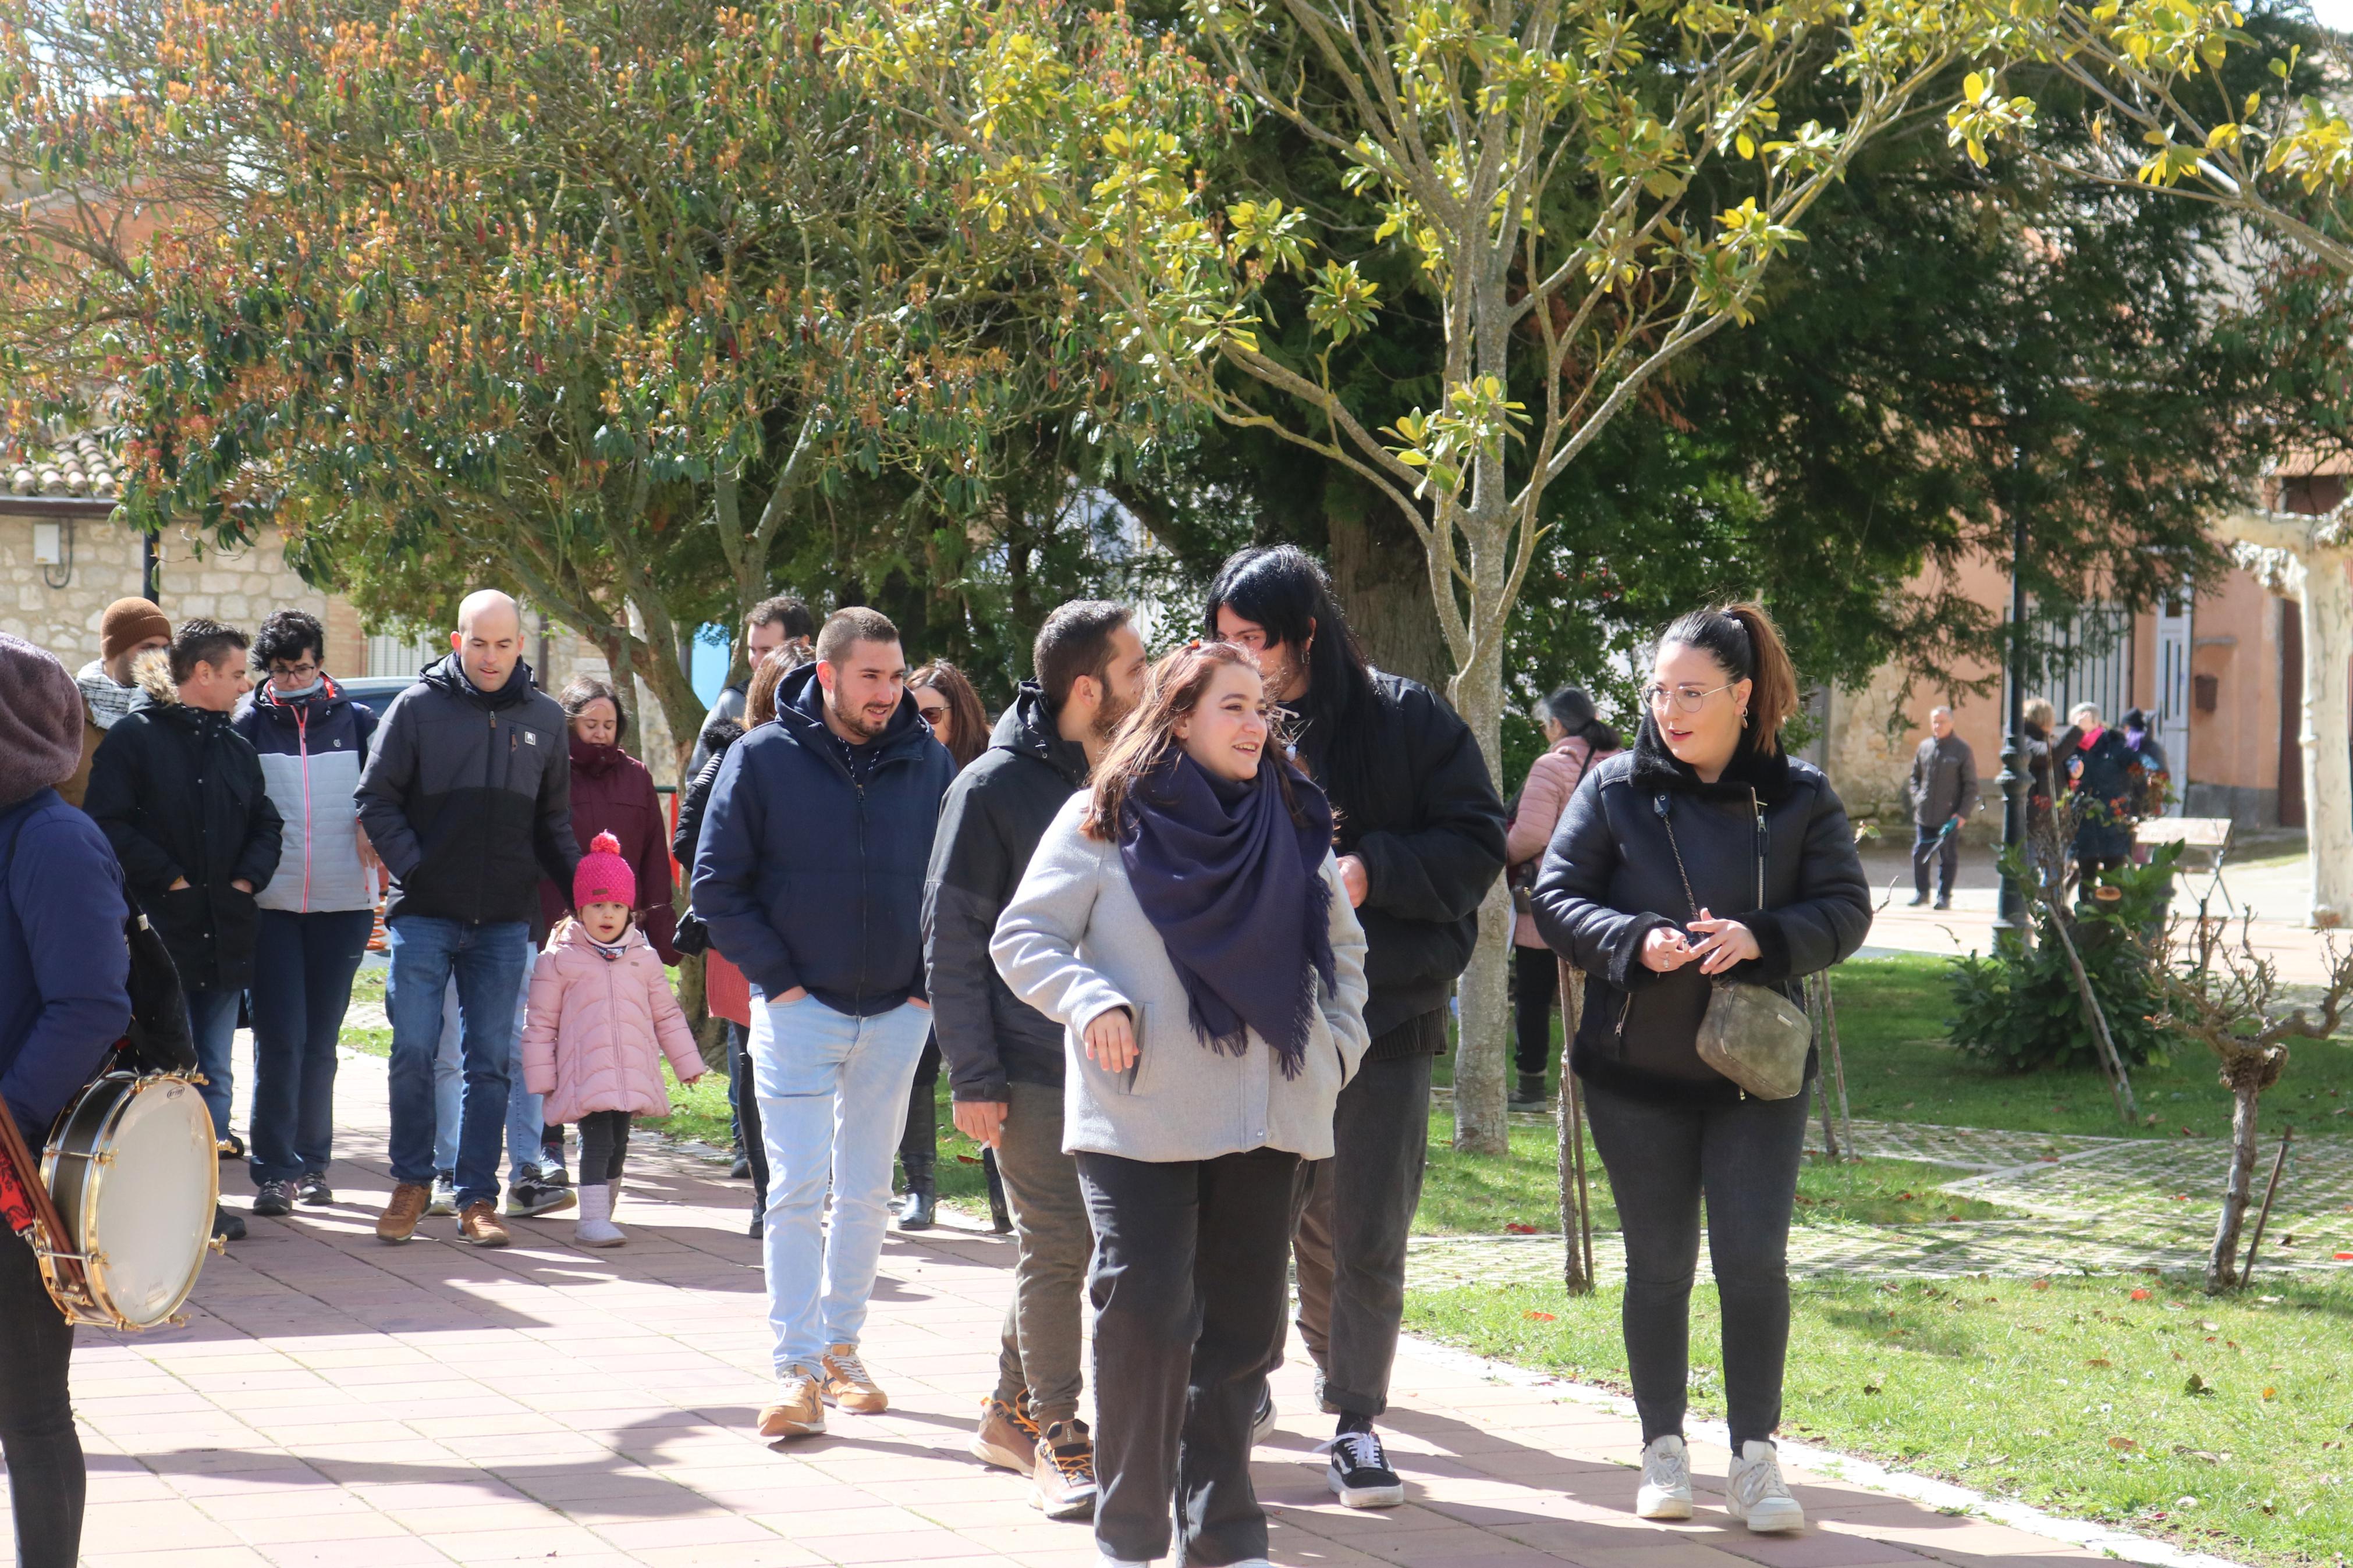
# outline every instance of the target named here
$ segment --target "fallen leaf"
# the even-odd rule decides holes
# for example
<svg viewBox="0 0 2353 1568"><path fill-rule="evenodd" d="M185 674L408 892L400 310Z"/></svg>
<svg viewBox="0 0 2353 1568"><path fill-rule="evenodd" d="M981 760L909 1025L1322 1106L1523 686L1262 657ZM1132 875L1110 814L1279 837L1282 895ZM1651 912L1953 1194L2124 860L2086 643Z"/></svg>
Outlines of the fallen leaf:
<svg viewBox="0 0 2353 1568"><path fill-rule="evenodd" d="M2274 1386L2266 1386L2261 1390L2261 1398L2267 1402L2275 1398L2277 1392Z"/></svg>
<svg viewBox="0 0 2353 1568"><path fill-rule="evenodd" d="M1532 1310L1523 1312L1524 1319L1527 1321L1548 1322L1556 1321L1556 1315L1546 1312Z"/></svg>
<svg viewBox="0 0 2353 1568"><path fill-rule="evenodd" d="M1882 1392L1882 1386L1877 1384L1867 1384L1862 1386L1862 1392L1868 1395L1876 1395Z"/></svg>
<svg viewBox="0 0 2353 1568"><path fill-rule="evenodd" d="M2333 1254L2333 1260L2339 1261L2353 1261L2353 1252L2344 1251L2339 1251Z"/></svg>
<svg viewBox="0 0 2353 1568"><path fill-rule="evenodd" d="M960 1153L956 1156L959 1163L968 1164L978 1165L984 1163L981 1157Z"/></svg>
<svg viewBox="0 0 2353 1568"><path fill-rule="evenodd" d="M2088 1359L2085 1364L2090 1367L2096 1368L2107 1368L2112 1366L2112 1362L2106 1358L2095 1358Z"/></svg>
<svg viewBox="0 0 2353 1568"><path fill-rule="evenodd" d="M2046 1291L2051 1289L2052 1283L2049 1279L2042 1279L2031 1281L2030 1289L2040 1291Z"/></svg>
<svg viewBox="0 0 2353 1568"><path fill-rule="evenodd" d="M2130 1452L2137 1449L2139 1446L2136 1440L2128 1436L2112 1436L2106 1439L2107 1446L2117 1452Z"/></svg>
<svg viewBox="0 0 2353 1568"><path fill-rule="evenodd" d="M2211 1385L2206 1383L2200 1374L2193 1372L2185 1382L2184 1393L2195 1396L2208 1395L2213 1392Z"/></svg>
<svg viewBox="0 0 2353 1568"><path fill-rule="evenodd" d="M2136 1301L2146 1300L2151 1298L2151 1291L2145 1288L2136 1288L2130 1293L2130 1299Z"/></svg>
<svg viewBox="0 0 2353 1568"><path fill-rule="evenodd" d="M1536 1226L1517 1222L1508 1222L1504 1227L1506 1233L1515 1235L1534 1235L1538 1234Z"/></svg>
<svg viewBox="0 0 2353 1568"><path fill-rule="evenodd" d="M2198 1321L2197 1325L2200 1330L2211 1332L2219 1331L2220 1326L2217 1322L2201 1319Z"/></svg>

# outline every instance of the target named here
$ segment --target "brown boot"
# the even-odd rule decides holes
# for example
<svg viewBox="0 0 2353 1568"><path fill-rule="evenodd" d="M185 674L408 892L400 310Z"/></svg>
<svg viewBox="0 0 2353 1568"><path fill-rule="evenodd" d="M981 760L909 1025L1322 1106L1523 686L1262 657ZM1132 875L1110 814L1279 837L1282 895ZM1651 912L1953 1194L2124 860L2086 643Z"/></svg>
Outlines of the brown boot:
<svg viewBox="0 0 2353 1568"><path fill-rule="evenodd" d="M426 1184L398 1183L376 1224L375 1230L380 1240L394 1243L405 1242L412 1237L430 1199L431 1188Z"/></svg>
<svg viewBox="0 0 2353 1568"><path fill-rule="evenodd" d="M470 1244L485 1247L502 1247L510 1245L511 1236L498 1215L494 1205L490 1200L478 1200L460 1210L460 1239Z"/></svg>

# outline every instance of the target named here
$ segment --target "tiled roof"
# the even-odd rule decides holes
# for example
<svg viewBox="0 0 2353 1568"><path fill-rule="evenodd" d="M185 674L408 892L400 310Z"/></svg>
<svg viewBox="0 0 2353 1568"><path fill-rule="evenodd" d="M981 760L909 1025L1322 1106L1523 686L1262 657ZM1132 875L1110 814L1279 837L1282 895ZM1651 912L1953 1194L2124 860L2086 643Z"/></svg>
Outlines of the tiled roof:
<svg viewBox="0 0 2353 1568"><path fill-rule="evenodd" d="M73 429L51 438L0 440L0 495L48 498L111 500L120 494L117 462L106 433Z"/></svg>

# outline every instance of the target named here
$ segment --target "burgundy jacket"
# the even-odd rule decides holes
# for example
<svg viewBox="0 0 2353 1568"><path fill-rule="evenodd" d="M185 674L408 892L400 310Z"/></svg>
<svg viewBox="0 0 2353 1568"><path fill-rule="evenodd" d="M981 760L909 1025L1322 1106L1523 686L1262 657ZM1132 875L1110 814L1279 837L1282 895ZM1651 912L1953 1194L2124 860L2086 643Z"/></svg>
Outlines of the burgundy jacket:
<svg viewBox="0 0 2353 1568"><path fill-rule="evenodd" d="M572 826L581 851L585 854L597 832L613 832L636 878L640 924L663 963L675 965L680 958L672 944L676 921L669 828L649 769L618 747L592 747L570 736ZM534 937L543 947L547 932L570 909L569 890L543 879L540 887L542 923Z"/></svg>

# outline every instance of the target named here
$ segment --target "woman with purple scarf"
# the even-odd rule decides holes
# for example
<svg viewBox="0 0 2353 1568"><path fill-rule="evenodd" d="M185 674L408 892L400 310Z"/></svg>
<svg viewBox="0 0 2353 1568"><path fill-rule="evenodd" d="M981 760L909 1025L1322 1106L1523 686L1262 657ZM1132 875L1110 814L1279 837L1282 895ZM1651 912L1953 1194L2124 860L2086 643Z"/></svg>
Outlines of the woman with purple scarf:
<svg viewBox="0 0 2353 1568"><path fill-rule="evenodd" d="M1095 1232L1089 1291L1096 1310L1096 1551L1110 1568L1164 1558L1208 1566L1264 1564L1269 1533L1248 1474L1252 1422L1284 1314L1293 1182L1299 1161L1330 1157L1334 1100L1365 1052L1363 937L1332 854L1333 812L1323 792L1271 743L1269 702L1252 654L1214 642L1174 652L1152 668L1145 698L1112 742L1089 790L1072 798L1046 833L997 930L991 955L1012 991L1065 1027L1065 1131Z"/></svg>

